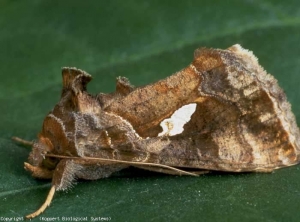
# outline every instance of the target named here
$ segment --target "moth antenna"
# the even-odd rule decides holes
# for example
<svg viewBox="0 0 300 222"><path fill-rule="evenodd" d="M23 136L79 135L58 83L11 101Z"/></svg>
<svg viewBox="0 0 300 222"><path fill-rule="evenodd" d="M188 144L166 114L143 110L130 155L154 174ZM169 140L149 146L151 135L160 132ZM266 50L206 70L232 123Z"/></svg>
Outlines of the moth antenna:
<svg viewBox="0 0 300 222"><path fill-rule="evenodd" d="M18 137L12 137L11 139L23 145L30 146L32 147L34 143L32 141L28 141L20 138Z"/></svg>
<svg viewBox="0 0 300 222"><path fill-rule="evenodd" d="M97 160L105 162L107 162L122 163L134 166L134 165L147 166L159 167L164 168L178 172L183 175L198 176L198 174L178 169L177 168L166 165L153 163L137 162L126 161L120 160L115 160L102 158L86 157L75 157L58 155L50 154L46 154L45 156L61 158L70 159L80 159L93 160Z"/></svg>
<svg viewBox="0 0 300 222"><path fill-rule="evenodd" d="M27 219L31 219L41 214L50 204L53 198L55 191L55 186L53 185L50 190L48 195L44 203L38 210L33 213L26 216Z"/></svg>

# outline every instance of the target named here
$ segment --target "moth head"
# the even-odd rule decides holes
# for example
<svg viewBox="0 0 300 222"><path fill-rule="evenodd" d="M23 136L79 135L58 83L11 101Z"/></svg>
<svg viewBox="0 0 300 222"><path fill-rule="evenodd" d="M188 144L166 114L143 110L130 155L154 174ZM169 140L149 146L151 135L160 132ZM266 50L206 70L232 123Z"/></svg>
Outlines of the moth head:
<svg viewBox="0 0 300 222"><path fill-rule="evenodd" d="M54 169L58 162L59 161L53 158L45 157L46 154L52 152L54 148L52 143L48 138L41 136L39 136L39 140L35 142L34 142L32 150L29 156L29 161L33 166L37 166L51 170Z"/></svg>

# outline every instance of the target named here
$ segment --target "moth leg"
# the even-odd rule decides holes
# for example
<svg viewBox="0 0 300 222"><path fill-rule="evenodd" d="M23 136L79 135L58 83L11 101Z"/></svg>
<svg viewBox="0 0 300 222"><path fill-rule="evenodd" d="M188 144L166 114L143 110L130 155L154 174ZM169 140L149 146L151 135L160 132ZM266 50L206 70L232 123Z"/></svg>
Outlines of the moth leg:
<svg viewBox="0 0 300 222"><path fill-rule="evenodd" d="M75 163L75 161L66 159L62 159L57 165L54 171L52 181L52 185L55 186L56 190L66 190L72 186L75 179L76 173L81 170L81 166L80 165Z"/></svg>
<svg viewBox="0 0 300 222"><path fill-rule="evenodd" d="M18 137L12 137L12 141L13 140L23 145L29 146L33 146L33 142L32 141L28 141L20 138Z"/></svg>
<svg viewBox="0 0 300 222"><path fill-rule="evenodd" d="M54 185L53 184L44 203L38 210L33 213L26 216L27 219L31 219L41 214L50 204L53 198L55 191L56 190Z"/></svg>
<svg viewBox="0 0 300 222"><path fill-rule="evenodd" d="M37 216L43 212L50 204L53 198L55 191L66 190L71 187L75 179L76 178L93 179L97 179L107 177L114 172L122 169L129 166L122 164L100 164L96 166L93 164L85 164L79 161L81 160L62 159L57 165L55 169L52 173L53 174L52 179L52 186L50 191L44 203L38 210L31 214L25 217L31 219ZM25 166L27 166L34 169L38 168L29 164Z"/></svg>
<svg viewBox="0 0 300 222"><path fill-rule="evenodd" d="M52 186L46 199L44 203L38 210L33 213L26 216L26 218L31 219L41 214L50 204L53 198L55 191L60 190L64 190L71 186L72 182L73 182L75 173L77 169L73 165L73 161L71 160L61 160L56 167L53 173L52 182ZM29 164L31 167L34 167Z"/></svg>
<svg viewBox="0 0 300 222"><path fill-rule="evenodd" d="M182 172L180 172L173 170L164 168L148 166L134 166L141 169L142 169L151 171L161 173L173 175L177 175L181 176L183 175ZM201 170L197 171L185 171L191 173L196 174L195 176L208 173L210 172L206 170Z"/></svg>

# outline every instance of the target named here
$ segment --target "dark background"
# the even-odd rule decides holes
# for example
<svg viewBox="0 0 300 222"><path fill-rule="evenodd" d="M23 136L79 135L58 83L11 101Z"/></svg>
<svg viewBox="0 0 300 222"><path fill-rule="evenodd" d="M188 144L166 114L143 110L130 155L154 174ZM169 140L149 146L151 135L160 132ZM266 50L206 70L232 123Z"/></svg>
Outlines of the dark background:
<svg viewBox="0 0 300 222"><path fill-rule="evenodd" d="M243 47L253 51L264 68L275 76L286 92L298 121L300 120L299 90L300 78L300 5L298 0L281 2L283 0L189 1L122 1L6 1L0 2L0 161L1 166L0 171L0 216L11 217L23 216L34 211L43 203L50 187L50 182L34 180L23 168L23 163L27 158L29 150L12 142L9 138L14 135L30 140L34 139L41 128L43 119L59 99L61 88L61 66L74 66L84 70L93 75L93 80L89 85L89 91L93 93L114 91L116 76L127 76L134 85L144 85L165 77L187 66L193 60L193 51L201 46L225 48L239 42ZM57 192L51 205L42 216L49 217L65 216L110 217L112 221L300 221L300 166L295 166L277 171L271 174L214 174L202 176L198 178L170 176L140 171L126 171L114 177L91 182L81 180L70 192Z"/></svg>

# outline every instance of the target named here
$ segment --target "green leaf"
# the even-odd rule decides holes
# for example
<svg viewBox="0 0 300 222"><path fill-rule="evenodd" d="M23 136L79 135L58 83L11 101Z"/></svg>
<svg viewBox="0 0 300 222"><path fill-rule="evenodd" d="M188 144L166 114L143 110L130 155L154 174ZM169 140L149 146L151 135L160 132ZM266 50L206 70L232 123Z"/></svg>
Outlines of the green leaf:
<svg viewBox="0 0 300 222"><path fill-rule="evenodd" d="M33 212L42 204L50 188L50 182L37 180L31 177L23 168L23 163L27 158L29 150L11 141L10 136L18 136L32 141L40 130L43 119L59 99L61 87L61 66L75 66L92 74L94 78L88 89L93 93L114 91L115 76L127 76L134 85L144 85L165 77L187 66L192 61L194 49L204 46L218 48L226 48L238 42L244 47L253 51L264 68L275 76L286 92L298 121L300 120L299 90L300 80L300 5L298 0L281 1L261 0L211 1L136 1L132 0L106 1L6 1L0 1L0 25L1 29L0 42L0 101L1 106L0 125L0 181L0 195L1 201L0 216L5 218L20 217ZM295 166L266 174L223 174L217 173L196 178L163 175L136 170L132 171L128 170L111 178L94 181L79 181L77 185L67 193L61 192L56 193L52 205L40 216L45 218L56 217L82 217L108 217L115 221L300 221L300 166ZM44 219L38 217L35 221Z"/></svg>

